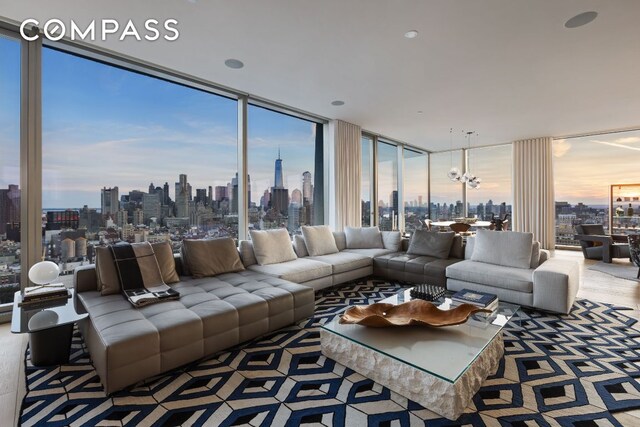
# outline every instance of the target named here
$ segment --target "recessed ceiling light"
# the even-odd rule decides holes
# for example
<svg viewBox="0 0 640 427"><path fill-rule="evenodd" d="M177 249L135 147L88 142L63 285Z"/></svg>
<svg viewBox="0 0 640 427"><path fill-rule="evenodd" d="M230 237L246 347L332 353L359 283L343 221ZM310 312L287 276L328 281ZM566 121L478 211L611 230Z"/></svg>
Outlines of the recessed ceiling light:
<svg viewBox="0 0 640 427"><path fill-rule="evenodd" d="M336 106L341 106L345 104L345 102L341 100L335 100L331 102L331 105Z"/></svg>
<svg viewBox="0 0 640 427"><path fill-rule="evenodd" d="M419 114L423 114L423 112L424 111L420 110L416 112Z"/></svg>
<svg viewBox="0 0 640 427"><path fill-rule="evenodd" d="M567 22L563 25L567 28L575 28L583 26L591 22L596 19L598 13L594 11L587 11L589 12L584 12L577 15L573 17L566 21Z"/></svg>
<svg viewBox="0 0 640 427"><path fill-rule="evenodd" d="M405 38L410 39L416 38L418 35L418 31L414 30L407 31L404 35Z"/></svg>
<svg viewBox="0 0 640 427"><path fill-rule="evenodd" d="M235 59L229 59L225 60L225 65L230 68L235 69L240 69L244 67L244 63L242 61Z"/></svg>

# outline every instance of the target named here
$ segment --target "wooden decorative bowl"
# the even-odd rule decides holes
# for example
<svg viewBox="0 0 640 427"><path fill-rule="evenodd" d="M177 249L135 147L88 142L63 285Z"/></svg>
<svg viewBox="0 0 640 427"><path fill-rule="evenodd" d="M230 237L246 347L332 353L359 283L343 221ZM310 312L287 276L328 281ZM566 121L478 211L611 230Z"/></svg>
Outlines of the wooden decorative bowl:
<svg viewBox="0 0 640 427"><path fill-rule="evenodd" d="M372 327L413 326L423 326L438 327L458 325L466 322L471 315L478 312L492 313L491 310L479 308L470 304L462 304L451 310L441 310L431 302L417 299L397 305L386 303L377 303L366 306L354 306L349 308L340 316L339 323L344 324L357 324Z"/></svg>

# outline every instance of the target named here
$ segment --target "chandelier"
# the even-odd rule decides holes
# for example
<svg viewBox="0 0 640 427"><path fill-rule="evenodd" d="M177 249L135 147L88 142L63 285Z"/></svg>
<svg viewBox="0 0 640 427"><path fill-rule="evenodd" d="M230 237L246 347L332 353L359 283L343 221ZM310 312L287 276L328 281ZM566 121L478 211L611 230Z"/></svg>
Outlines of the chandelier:
<svg viewBox="0 0 640 427"><path fill-rule="evenodd" d="M460 171L458 167L453 166L453 143L452 128L450 128L450 147L451 163L451 167L447 175L450 180L454 182L460 182L462 177Z"/></svg>
<svg viewBox="0 0 640 427"><path fill-rule="evenodd" d="M481 179L473 174L470 170L468 163L467 165L467 169L460 179L460 181L466 183L467 187L473 189L480 189ZM470 150L471 146L471 136L475 132L467 132L468 146L467 154Z"/></svg>

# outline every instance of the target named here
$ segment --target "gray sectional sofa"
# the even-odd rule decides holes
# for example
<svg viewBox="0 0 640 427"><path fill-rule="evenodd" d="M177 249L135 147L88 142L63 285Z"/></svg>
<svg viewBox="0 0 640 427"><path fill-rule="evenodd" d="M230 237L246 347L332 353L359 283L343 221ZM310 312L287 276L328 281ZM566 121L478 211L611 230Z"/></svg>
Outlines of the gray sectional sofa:
<svg viewBox="0 0 640 427"><path fill-rule="evenodd" d="M103 295L96 288L96 271L94 265L77 268L74 275L77 309L90 315L78 324L106 393L109 394L147 378L170 370L309 317L313 315L315 304L314 292L311 288L268 275L248 270L211 277L195 279L181 276L181 281L170 286L180 293L180 299L135 309L121 294Z"/></svg>
<svg viewBox="0 0 640 427"><path fill-rule="evenodd" d="M384 248L366 248L348 249L345 232L332 232L339 252L327 255L309 256L302 236L296 236L293 245L297 256L295 260L269 265L258 265L256 259L251 241L240 241L239 248L242 261L248 270L274 276L312 287L317 290L373 275L387 279L417 283L427 283L446 287L446 267L464 259L464 253L461 236L455 236L449 252L449 258L441 259L429 256L407 254L409 240L400 238L399 232L381 231Z"/></svg>
<svg viewBox="0 0 640 427"><path fill-rule="evenodd" d="M445 233L416 233L411 243L401 239L398 232L382 232L376 247L368 247L361 242L350 249L344 232L331 232L324 229L324 246L332 246L329 254L309 256L310 240L296 235L293 242L280 235L279 250L255 248L251 241L241 241L239 247L240 259L231 241L229 250L200 251L200 262L220 268L220 260L236 258L237 267L222 274L208 273L209 277L194 278L183 275L183 270L195 274L193 248L186 251L191 269L182 269L180 257L176 258L172 281L164 279L179 294L179 299L138 308L133 307L120 293L105 294L106 267L116 268L98 261L99 272L93 265L77 268L74 277L76 309L90 315L78 324L107 394L280 328L313 315L315 306L314 291L372 275L393 280L440 285L455 291L466 288L494 293L503 300L563 313L570 311L578 288L579 274L576 263L548 259L548 254L529 238L528 246L520 244L520 257L512 244L497 244L498 249L478 249L474 238L468 238L465 251L460 237ZM290 261L257 264L256 253L271 253L276 259L286 252ZM160 264L164 278L166 268L174 269L171 249ZM517 233L488 232L491 238L519 238ZM477 254L492 253L487 260ZM513 265L514 254L519 267ZM432 252L431 243L439 249Z"/></svg>

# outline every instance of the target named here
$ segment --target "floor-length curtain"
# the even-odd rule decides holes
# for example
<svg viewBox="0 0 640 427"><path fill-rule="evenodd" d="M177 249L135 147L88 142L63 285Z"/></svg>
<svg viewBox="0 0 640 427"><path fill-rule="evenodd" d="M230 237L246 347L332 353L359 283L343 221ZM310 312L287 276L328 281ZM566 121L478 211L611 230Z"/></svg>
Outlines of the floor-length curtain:
<svg viewBox="0 0 640 427"><path fill-rule="evenodd" d="M335 201L336 205L335 224L336 231L340 231L346 226L361 226L361 127L340 120L336 120L333 127L334 131L335 175Z"/></svg>
<svg viewBox="0 0 640 427"><path fill-rule="evenodd" d="M548 137L523 140L513 142L513 194L514 198L513 213L513 231L533 232L535 239L539 241L542 248L553 249L555 244L555 211L552 158L552 138Z"/></svg>

